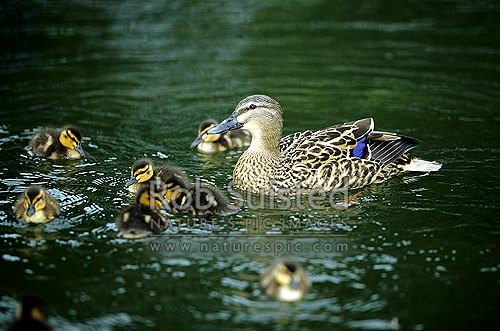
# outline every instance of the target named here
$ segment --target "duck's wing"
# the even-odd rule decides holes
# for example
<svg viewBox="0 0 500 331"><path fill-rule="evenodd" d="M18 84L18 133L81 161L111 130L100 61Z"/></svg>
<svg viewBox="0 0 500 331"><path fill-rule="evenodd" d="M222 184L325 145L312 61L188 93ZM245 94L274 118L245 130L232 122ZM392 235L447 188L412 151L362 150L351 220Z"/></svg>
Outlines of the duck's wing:
<svg viewBox="0 0 500 331"><path fill-rule="evenodd" d="M59 134L55 129L47 128L43 128L36 132L33 136L31 140L29 145L33 152L37 155L45 157L49 157L53 152L60 152L62 146L60 145L58 140Z"/></svg>
<svg viewBox="0 0 500 331"><path fill-rule="evenodd" d="M280 142L280 152L285 158L295 162L306 163L322 163L331 159L355 156L360 157L366 147L366 139L373 131L374 124L372 118L367 118L358 121L350 122L316 131L309 130L302 132L298 132L283 138Z"/></svg>
<svg viewBox="0 0 500 331"><path fill-rule="evenodd" d="M364 158L378 162L384 167L384 166L394 162L404 154L418 145L418 140L410 137L388 132L374 131L366 138L366 154Z"/></svg>

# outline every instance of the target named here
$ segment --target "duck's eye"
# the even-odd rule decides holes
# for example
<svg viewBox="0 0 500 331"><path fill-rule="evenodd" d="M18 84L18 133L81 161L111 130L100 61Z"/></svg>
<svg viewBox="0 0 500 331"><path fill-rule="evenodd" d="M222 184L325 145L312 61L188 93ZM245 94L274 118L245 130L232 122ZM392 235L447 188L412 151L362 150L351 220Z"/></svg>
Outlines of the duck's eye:
<svg viewBox="0 0 500 331"><path fill-rule="evenodd" d="M257 106L254 104L252 104L248 107L251 109L255 109Z"/></svg>

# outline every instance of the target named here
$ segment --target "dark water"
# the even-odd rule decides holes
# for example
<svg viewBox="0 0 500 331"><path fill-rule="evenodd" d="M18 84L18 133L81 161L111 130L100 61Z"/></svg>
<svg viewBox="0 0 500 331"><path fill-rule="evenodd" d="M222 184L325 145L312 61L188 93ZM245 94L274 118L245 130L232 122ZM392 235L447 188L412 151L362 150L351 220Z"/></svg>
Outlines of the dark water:
<svg viewBox="0 0 500 331"><path fill-rule="evenodd" d="M45 298L50 323L58 330L227 330L384 329L425 330L498 328L499 294L499 184L500 64L499 3L494 1L376 1L370 2L322 1L237 1L222 3L205 1L141 2L4 2L0 6L0 91L1 101L0 116L0 330L14 314L15 298L30 292ZM415 155L444 163L442 171L426 176L407 176L357 192L356 203L347 210L246 210L230 220L218 220L218 231L190 225L191 219L174 218L174 222L185 234L230 234L263 220L279 223L306 220L326 226L305 226L299 231L310 231L310 237L201 238L189 237L163 239L169 243L209 244L259 241L274 244L302 244L302 251L289 251L309 272L314 286L302 303L290 305L266 300L258 290L259 273L275 259L272 253L238 252L151 251L149 240L131 242L116 239L114 216L131 198L123 188L132 161L143 156L179 167L223 188L241 151L206 158L189 149L198 123L209 117L223 119L244 96L264 92L276 98L285 108L285 133L371 116L379 129L397 131L423 140ZM89 159L73 162L47 161L31 156L25 148L33 131L40 126L60 127L70 123L82 128ZM42 228L23 225L15 221L10 207L28 184L42 184L62 202L63 216ZM348 235L321 239L313 235L324 233ZM248 231L258 234L267 233L259 227ZM320 252L306 249L320 244Z"/></svg>

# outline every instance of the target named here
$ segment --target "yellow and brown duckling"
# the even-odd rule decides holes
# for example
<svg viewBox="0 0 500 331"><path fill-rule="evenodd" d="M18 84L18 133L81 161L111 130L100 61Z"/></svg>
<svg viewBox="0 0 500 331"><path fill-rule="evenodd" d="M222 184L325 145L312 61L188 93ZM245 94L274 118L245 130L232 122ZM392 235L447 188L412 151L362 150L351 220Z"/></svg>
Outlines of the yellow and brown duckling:
<svg viewBox="0 0 500 331"><path fill-rule="evenodd" d="M49 128L43 128L34 134L30 142L30 147L35 155L51 159L78 159L85 156L85 154L81 145L82 141L82 137L80 131L73 127L67 127L60 130Z"/></svg>
<svg viewBox="0 0 500 331"><path fill-rule="evenodd" d="M240 101L231 115L221 123L207 131L208 135L220 135L229 131L243 128L251 132L252 140L249 148L240 156L233 171L233 181L239 189L259 193L267 193L278 190L282 193L294 194L301 190L321 189L329 191L348 186L352 189L383 182L397 175L410 171L423 172L437 171L441 168L441 164L412 157L408 152L419 143L416 139L389 132L375 131L373 119L367 118L314 131L308 130L291 134L282 138L283 119L281 106L277 101L267 95L252 95Z"/></svg>
<svg viewBox="0 0 500 331"><path fill-rule="evenodd" d="M47 223L51 221L60 214L59 203L42 188L38 186L30 186L19 198L16 203L14 208L17 219L27 221L25 222L40 224Z"/></svg>
<svg viewBox="0 0 500 331"><path fill-rule="evenodd" d="M141 159L134 163L131 168L131 176L126 185L129 191L134 193L138 191L139 187L143 184L148 184L154 178L158 177L163 183L171 182L182 187L190 184L181 170L179 170L173 167L154 167L151 161L146 159Z"/></svg>
<svg viewBox="0 0 500 331"><path fill-rule="evenodd" d="M261 278L260 285L262 290L268 297L286 302L295 302L301 300L308 291L310 287L310 281L304 269L297 262L282 260L280 259L264 271Z"/></svg>
<svg viewBox="0 0 500 331"><path fill-rule="evenodd" d="M210 154L239 148L249 146L251 142L251 136L249 131L242 129L232 131L221 134L205 134L208 130L218 125L218 122L212 119L204 121L199 125L198 136L193 142L191 146L193 149L196 145L199 152Z"/></svg>
<svg viewBox="0 0 500 331"><path fill-rule="evenodd" d="M157 234L164 230L168 224L164 217L159 212L163 204L163 198L159 193L151 189L150 185L142 185L137 193L135 203L124 210L120 214L117 218L116 223L119 232L118 236L128 239L137 239L146 237L152 234Z"/></svg>
<svg viewBox="0 0 500 331"><path fill-rule="evenodd" d="M9 325L8 330L15 331L42 331L51 330L50 326L47 324L46 319L44 312L43 305L43 301L39 297L33 296L26 296L21 299L17 306L15 320Z"/></svg>
<svg viewBox="0 0 500 331"><path fill-rule="evenodd" d="M226 216L231 215L239 211L239 208L228 203L222 193L214 187L203 183L192 184L182 171L174 167L168 166L154 167L150 160L138 160L132 167L132 176L128 181L127 185L131 191L140 185L150 185L157 192L161 191L163 199L163 209L175 213L187 213L195 215L213 215Z"/></svg>

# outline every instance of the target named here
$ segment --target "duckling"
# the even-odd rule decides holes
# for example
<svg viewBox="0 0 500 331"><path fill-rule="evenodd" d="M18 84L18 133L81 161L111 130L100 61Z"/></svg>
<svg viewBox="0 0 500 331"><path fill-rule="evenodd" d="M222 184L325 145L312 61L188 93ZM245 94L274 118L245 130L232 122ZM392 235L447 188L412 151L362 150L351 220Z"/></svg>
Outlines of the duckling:
<svg viewBox="0 0 500 331"><path fill-rule="evenodd" d="M218 122L212 119L203 121L199 126L198 136L193 142L191 146L193 149L196 145L199 152L210 154L239 148L249 146L251 141L251 136L248 130L241 129L232 131L222 134L213 134L209 135L205 133L213 127L217 126Z"/></svg>
<svg viewBox="0 0 500 331"><path fill-rule="evenodd" d="M167 226L167 222L159 212L162 207L163 198L159 193L152 190L149 185L141 185L141 186L136 196L135 203L124 210L120 214L117 218L116 223L119 232L118 235L126 239L137 239L146 237L152 234L157 234L164 230Z"/></svg>
<svg viewBox="0 0 500 331"><path fill-rule="evenodd" d="M219 216L227 216L232 215L238 212L240 208L227 202L223 194L216 188L210 185L198 183L195 185L184 186L170 185L167 183L164 189L165 209L175 213L189 213L193 215L204 216L216 215Z"/></svg>
<svg viewBox="0 0 500 331"><path fill-rule="evenodd" d="M131 168L131 176L126 185L126 186L130 192L135 193L141 185L149 183L153 178L157 177L165 183L171 182L178 186L185 187L190 185L190 183L186 178L183 172L173 167L153 167L152 161L145 159L141 159L134 163Z"/></svg>
<svg viewBox="0 0 500 331"><path fill-rule="evenodd" d="M252 95L239 102L234 111L227 119L207 131L207 135L215 134L219 135L231 130L243 128L251 132L252 140L250 146L240 157L233 171L233 181L239 189L268 194L272 191L279 191L283 194L296 194L299 190L304 191L315 189L330 191L344 187L348 184L349 190L376 183L381 183L395 176L408 171L427 172L440 170L441 164L412 157L407 153L419 143L416 139L388 132L374 131L374 120L369 118L346 123L320 130L298 132L281 138L283 125L282 108L277 101L266 95Z"/></svg>
<svg viewBox="0 0 500 331"><path fill-rule="evenodd" d="M39 224L46 223L51 221L60 214L59 203L42 188L38 186L31 186L22 194L21 194L16 203L14 208L17 219L26 221L26 222Z"/></svg>
<svg viewBox="0 0 500 331"><path fill-rule="evenodd" d="M84 150L81 145L82 139L80 131L73 127L66 127L59 131L51 128L43 128L33 136L30 142L30 147L35 155L51 159L78 159L85 156Z"/></svg>
<svg viewBox="0 0 500 331"><path fill-rule="evenodd" d="M42 331L51 330L50 326L46 322L46 320L43 308L43 301L39 297L33 296L24 296L21 300L17 307L15 320L9 326L8 330L15 331Z"/></svg>
<svg viewBox="0 0 500 331"><path fill-rule="evenodd" d="M221 192L214 187L206 184L201 184L193 185L182 171L171 166L153 167L151 161L147 160L138 160L132 167L132 176L126 184L131 192L139 185L144 184L154 186L155 191L162 190L163 204L163 208L174 213L190 213L194 215L211 215L226 216L231 215L239 211L239 208L228 203Z"/></svg>
<svg viewBox="0 0 500 331"><path fill-rule="evenodd" d="M291 261L279 260L265 270L261 277L260 285L263 292L269 297L286 302L295 302L301 300L308 291L310 287L310 281L304 269L297 263Z"/></svg>

